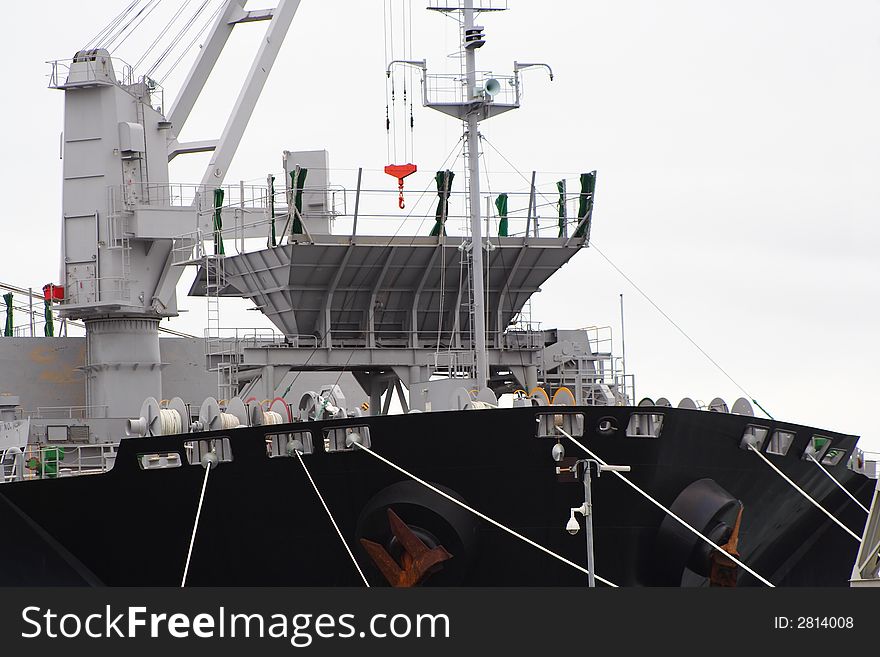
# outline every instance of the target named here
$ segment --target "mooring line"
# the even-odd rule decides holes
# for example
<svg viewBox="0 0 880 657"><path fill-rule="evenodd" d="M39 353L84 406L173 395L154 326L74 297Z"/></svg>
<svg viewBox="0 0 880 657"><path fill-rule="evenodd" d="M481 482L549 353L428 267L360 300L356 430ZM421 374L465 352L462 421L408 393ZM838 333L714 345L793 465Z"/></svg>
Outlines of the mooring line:
<svg viewBox="0 0 880 657"><path fill-rule="evenodd" d="M399 466L365 446L357 442L351 443L413 480L500 529L538 549L552 557L576 569L585 574L590 574L587 569L554 552L471 507ZM617 585L606 579L594 574L595 579L611 587L617 588Z"/></svg>
<svg viewBox="0 0 880 657"><path fill-rule="evenodd" d="M826 476L848 496L852 499L852 501L860 507L864 512L869 514L870 512L859 500L836 479L812 454L808 454L808 458L814 462Z"/></svg>
<svg viewBox="0 0 880 657"><path fill-rule="evenodd" d="M752 445L750 443L747 447L755 453L782 478L796 490L814 506L825 514L828 518L834 522L858 542L861 543L861 538L835 517L786 475L763 454Z"/></svg>
<svg viewBox="0 0 880 657"><path fill-rule="evenodd" d="M206 468L200 495L192 533L181 583L181 588L185 587L191 560L192 553L197 532L202 508L209 476L211 470L213 466L212 461L202 466Z"/></svg>
<svg viewBox="0 0 880 657"><path fill-rule="evenodd" d="M365 576L342 533L337 523L302 458L302 452L299 450L293 450L297 458L322 505L334 528L338 536L362 580L365 586L369 588L370 585Z"/></svg>
<svg viewBox="0 0 880 657"><path fill-rule="evenodd" d="M720 547L670 510L619 472L611 469L611 472L645 498L694 534L769 587L775 587L772 583L734 556ZM558 431L587 453L591 457L603 465L608 465L601 458L559 427L556 427Z"/></svg>

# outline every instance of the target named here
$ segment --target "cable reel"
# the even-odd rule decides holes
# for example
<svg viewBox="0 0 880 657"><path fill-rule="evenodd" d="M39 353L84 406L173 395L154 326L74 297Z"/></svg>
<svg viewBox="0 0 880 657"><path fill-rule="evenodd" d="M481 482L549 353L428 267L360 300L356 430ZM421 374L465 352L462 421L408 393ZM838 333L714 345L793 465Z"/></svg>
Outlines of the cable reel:
<svg viewBox="0 0 880 657"><path fill-rule="evenodd" d="M196 430L201 431L215 431L233 429L243 425L237 415L230 413L222 412L219 404L216 399L212 397L207 397L200 407L198 425ZM239 400L243 409L244 403ZM241 412L241 409L232 409ZM244 417L247 418L246 411Z"/></svg>
<svg viewBox="0 0 880 657"><path fill-rule="evenodd" d="M153 397L148 397L143 403L138 418L126 420L126 436L147 437L188 433L190 429L189 413L186 405L180 397L175 397L164 407Z"/></svg>

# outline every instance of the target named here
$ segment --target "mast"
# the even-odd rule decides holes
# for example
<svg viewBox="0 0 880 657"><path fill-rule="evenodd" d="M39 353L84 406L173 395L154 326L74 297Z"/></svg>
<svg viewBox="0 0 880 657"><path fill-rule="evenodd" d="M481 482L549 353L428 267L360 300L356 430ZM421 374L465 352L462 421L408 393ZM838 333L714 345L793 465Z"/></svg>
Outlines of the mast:
<svg viewBox="0 0 880 657"><path fill-rule="evenodd" d="M466 117L466 131L468 152L469 188L469 202L472 243L471 255L472 261L474 344L476 375L477 384L481 388L487 385L489 379L488 358L486 347L485 307L483 266L483 244L481 228L481 215L479 165L479 140L478 125L483 103L473 103ZM475 48L465 48L467 88L470 96L476 94L476 65ZM463 0L464 35L469 34L474 28L474 13L473 0Z"/></svg>
<svg viewBox="0 0 880 657"><path fill-rule="evenodd" d="M466 71L464 82L456 81L457 90L450 87L448 76L427 74L426 60L393 60L387 65L386 74L391 77L393 65L412 66L421 69L423 105L463 121L468 155L468 196L471 237L473 320L474 339L471 346L474 353L475 373L477 387L481 388L487 385L490 377L486 337L486 310L481 213L479 162L479 122L519 107L521 94L520 71L533 67L545 67L553 80L552 70L547 64L514 62L513 75L495 77L489 72L477 71L475 51L486 43L483 28L473 23L476 13L506 11L506 3L494 3L490 0L468 0L431 0L428 9L444 13L459 12ZM457 100L448 100L454 94Z"/></svg>

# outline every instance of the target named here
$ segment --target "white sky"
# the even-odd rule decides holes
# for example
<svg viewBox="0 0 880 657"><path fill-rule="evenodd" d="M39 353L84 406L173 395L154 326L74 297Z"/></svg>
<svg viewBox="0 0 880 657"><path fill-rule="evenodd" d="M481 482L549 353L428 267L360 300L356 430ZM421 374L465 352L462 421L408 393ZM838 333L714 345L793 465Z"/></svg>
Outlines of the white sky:
<svg viewBox="0 0 880 657"><path fill-rule="evenodd" d="M557 76L552 85L540 70L526 73L524 108L483 124L482 131L521 171L538 170L538 182L549 186L565 172L572 190L578 171L599 170L592 236L595 244L777 418L863 435L865 447L880 448L876 417L880 280L880 126L880 4L875 0L833 4L814 1L544 1L508 0L512 11L480 17L489 41L479 53L480 67L509 75L514 60L549 62ZM387 164L382 2L374 0L303 1L226 181L261 180L281 168L281 150L329 149L334 182L353 188L356 166L377 170ZM5 206L0 281L37 288L57 279L60 223L62 92L47 89L48 60L70 57L126 4L125 0L94 0L79 4L54 0L34 6L18 3L5 7L2 26L4 98L0 111L4 128L0 175ZM733 400L742 393L690 345L592 249L580 254L533 299L534 316L546 327L612 326L619 337L619 293L625 294L628 371L636 374L638 396ZM239 26L183 136L190 139L217 137L265 23ZM406 183L414 200L459 137L459 124L417 106L414 160L422 170ZM458 67L446 54L457 50L457 26L413 1L413 56L426 59L433 73ZM116 54L133 64L178 4L166 0ZM493 191L507 191L517 182L502 159L490 152L486 162ZM192 155L172 166L172 180L197 183L208 158ZM201 335L204 300L189 300L191 312L168 325ZM193 56L192 52L164 83L168 108ZM257 325L257 313L232 312L233 321Z"/></svg>

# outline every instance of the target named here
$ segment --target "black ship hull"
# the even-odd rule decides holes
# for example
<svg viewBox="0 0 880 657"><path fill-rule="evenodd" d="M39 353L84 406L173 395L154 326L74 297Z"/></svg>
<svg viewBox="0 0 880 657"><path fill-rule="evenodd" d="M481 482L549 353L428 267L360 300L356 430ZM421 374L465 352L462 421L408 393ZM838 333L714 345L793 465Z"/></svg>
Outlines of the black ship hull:
<svg viewBox="0 0 880 657"><path fill-rule="evenodd" d="M729 535L729 506L704 512L712 491L722 491L744 505L738 550L743 561L776 585L846 585L859 545L821 513L740 442L749 425L796 434L786 455L768 457L817 501L861 536L866 515L813 463L800 458L814 434L826 437L847 456L827 470L867 505L874 482L846 468L857 437L745 416L664 408L593 407L537 408L409 414L236 429L231 431L122 440L114 467L103 474L0 484L0 521L5 529L0 544L0 585L180 586L205 470L187 461L186 441L227 437L233 458L210 471L186 585L355 586L363 584L297 458L267 454L267 435L310 431L314 450L302 458L368 579L378 586L386 582L358 539L367 538L392 549L386 514L388 506L421 535L442 545L452 556L424 584L463 586L582 586L586 578L581 573L467 513L358 448L326 451L327 429L367 426L372 451L437 485L492 518L577 563L586 564L583 532L573 537L564 529L571 508L583 503L584 487L572 474L558 475L550 451L556 439L537 436L542 413L582 413L584 444L609 463L630 465L629 478L667 506L671 505L720 539ZM593 480L596 573L620 586L705 585L700 549L672 537L663 512L610 474ZM627 437L631 415L645 410L664 416L660 437ZM144 470L145 455L177 453L182 466ZM738 573L739 586L760 584L749 573ZM566 463L585 454L568 442Z"/></svg>

